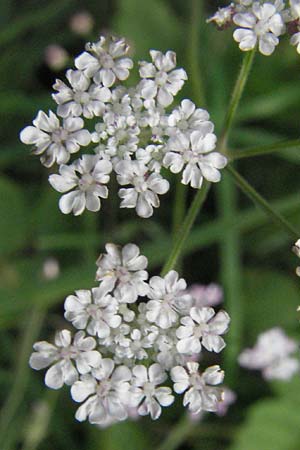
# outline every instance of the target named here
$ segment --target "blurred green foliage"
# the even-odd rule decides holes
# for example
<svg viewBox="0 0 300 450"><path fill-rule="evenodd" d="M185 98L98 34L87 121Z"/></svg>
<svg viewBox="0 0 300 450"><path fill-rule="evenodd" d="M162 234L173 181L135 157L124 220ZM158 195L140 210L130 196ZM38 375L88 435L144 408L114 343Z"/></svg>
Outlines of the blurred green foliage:
<svg viewBox="0 0 300 450"><path fill-rule="evenodd" d="M121 244L131 241L138 243L149 259L151 270L158 272L168 256L172 245L172 215L175 194L173 189L150 221L145 221L119 209L116 202L106 203L99 215L88 213L79 218L62 216L57 207L58 196L48 184L46 171L18 140L19 129L30 123L38 110L52 108L50 93L55 77L63 77L63 71L56 73L47 66L44 59L45 48L51 44L62 45L72 58L82 50L85 40L96 39L99 32L109 30L124 36L132 43L134 59L147 58L148 48L177 51L179 65L186 68L190 78L180 97L190 96L207 107L219 132L242 56L232 39L230 30L221 33L204 22L219 2L182 0L84 0L25 0L1 0L0 29L0 102L1 126L0 173L0 337L1 348L0 395L2 408L0 418L0 450L62 450L67 448L97 450L146 450L160 445L183 412L179 402L156 423L146 419L121 424L105 430L77 423L73 417L75 406L69 398L67 389L60 393L45 391L42 375L29 370L27 361L34 340L51 338L55 329L64 326L62 305L64 297L78 288L89 288L93 283L94 261L106 242L111 241ZM225 194L225 184L212 191L187 241L181 265L182 273L189 282L223 282L225 289L225 307L233 317L224 363L229 375L228 382L239 398L225 418L207 417L196 426L181 448L200 450L298 450L300 415L300 383L298 378L290 383L266 384L258 375L238 369L236 359L239 349L253 344L258 333L279 324L292 336L300 336L295 310L299 302L299 284L294 276L295 258L290 252L291 243L288 237L242 196L228 182ZM267 58L257 55L230 140L231 150L298 138L300 119L300 57L287 43L280 45L272 57ZM300 229L300 147L238 162L237 167L252 184ZM73 13L88 10L95 19L94 31L85 38L70 31L69 20ZM47 281L42 273L43 263L50 257L59 260L60 272L58 279ZM187 192L187 204L193 194ZM171 175L173 187L177 178Z"/></svg>

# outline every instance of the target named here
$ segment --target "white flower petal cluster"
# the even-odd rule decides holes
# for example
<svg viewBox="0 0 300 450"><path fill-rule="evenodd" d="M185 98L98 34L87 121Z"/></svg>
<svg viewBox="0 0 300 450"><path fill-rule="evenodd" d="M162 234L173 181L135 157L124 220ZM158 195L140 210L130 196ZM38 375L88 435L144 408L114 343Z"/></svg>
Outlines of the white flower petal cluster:
<svg viewBox="0 0 300 450"><path fill-rule="evenodd" d="M163 52L150 50L151 62L139 61L139 79L137 83L128 87L121 83L130 77L133 61L128 57L129 47L123 38L109 37L100 37L99 42L87 44L85 51L75 58L75 69L66 70L66 81L56 80L52 96L57 105L56 114L50 110L48 114L40 111L32 125L24 128L19 136L23 143L33 146L33 153L39 155L42 163L48 168L58 164L58 173L51 174L48 181L57 191L64 194L58 204L64 214L80 215L86 210L98 212L101 206L100 199L109 197L107 184L113 175L119 186L120 208L134 208L140 217L149 218L160 205L160 196L169 192L170 184L162 174L162 170L169 169L175 173L182 172L182 182L198 189L204 179L215 182L220 181L220 171L227 163L226 158L215 151L216 141L213 124L209 119L208 112L195 106L191 100L185 98L179 106L172 109L174 98L182 88L188 77L184 69L176 67L176 54L172 51ZM72 160L74 153L80 153L76 160ZM80 152L86 146L86 154Z"/></svg>
<svg viewBox="0 0 300 450"><path fill-rule="evenodd" d="M91 289L81 289L64 299L65 319L71 323L75 329L74 338L68 329L57 332L54 345L44 341L36 343L29 362L31 367L37 370L48 368L45 378L46 385L56 390L66 384L71 386L71 396L75 402L81 403L75 415L76 419L104 427L132 416L132 411L141 416L149 415L154 420L159 419L163 408L172 405L175 393L185 392L183 402L192 412L217 411L222 397L220 388L215 386L223 381L223 373L218 366L207 367L202 374L196 361L204 355L204 349L218 353L226 345L221 337L228 327L229 317L224 311L215 312L212 307L196 306L196 300L188 292L185 280L173 269L163 277L153 275L148 281L147 258L141 254L137 245L129 243L122 248L110 243L106 245L106 252L98 257L96 278L100 285ZM174 381L174 393L167 383L168 379ZM188 350L184 339L190 342Z"/></svg>
<svg viewBox="0 0 300 450"><path fill-rule="evenodd" d="M259 335L256 343L253 348L246 349L239 355L239 362L241 366L253 370L261 370L263 377L267 380L277 379L288 380L296 373L300 371L300 360L293 355L298 349L298 343L294 340L288 337L281 328L275 327Z"/></svg>
<svg viewBox="0 0 300 450"><path fill-rule="evenodd" d="M234 40L239 43L239 48L243 51L248 51L258 47L260 53L267 56L272 54L279 42L279 37L285 34L290 35L290 43L296 47L298 53L300 53L300 4L299 0L237 0L226 7L219 9L207 22L214 22L220 30L235 25L239 27L234 30L233 36Z"/></svg>
<svg viewBox="0 0 300 450"><path fill-rule="evenodd" d="M224 373L217 364L206 369L203 373L199 373L199 364L196 362L187 362L186 367L177 366L171 369L171 377L174 383L174 391L180 394L184 392L183 405L188 407L189 411L195 414L199 413L201 411L208 411L217 412L219 402L222 401L223 395L223 390L216 386L223 382L224 377Z"/></svg>

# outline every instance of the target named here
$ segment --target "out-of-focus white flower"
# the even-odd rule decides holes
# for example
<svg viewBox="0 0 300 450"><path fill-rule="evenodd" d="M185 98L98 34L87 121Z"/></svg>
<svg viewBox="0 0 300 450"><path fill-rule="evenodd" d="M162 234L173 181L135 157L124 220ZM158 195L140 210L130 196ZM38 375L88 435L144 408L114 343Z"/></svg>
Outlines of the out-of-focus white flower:
<svg viewBox="0 0 300 450"><path fill-rule="evenodd" d="M184 134L180 133L170 139L168 146L169 150L166 154L163 161L164 166L169 168L174 173L180 173L183 169L182 180L182 184L189 184L195 188L201 188L204 178L211 182L219 182L221 178L219 170L225 167L227 163L226 157L217 152L213 152L216 145L216 135L209 133L204 135L198 131L193 131L189 137Z"/></svg>
<svg viewBox="0 0 300 450"><path fill-rule="evenodd" d="M52 280L56 279L59 275L60 271L60 268L58 260L50 257L45 260L43 264L42 273L44 279L49 281Z"/></svg>
<svg viewBox="0 0 300 450"><path fill-rule="evenodd" d="M207 307L200 308L192 307L190 311L190 316L182 317L181 322L182 326L177 329L176 334L179 340L177 348L180 353L189 354L200 353L202 345L209 351L213 351L218 353L225 347L225 343L223 339L220 335L224 334L227 330L229 325L230 319L228 315L225 311L219 311L216 315L213 308Z"/></svg>
<svg viewBox="0 0 300 450"><path fill-rule="evenodd" d="M51 366L47 371L45 377L45 384L52 389L60 389L64 384L71 385L78 379L78 373L83 374L89 373L91 369L99 366L101 360L101 356L99 352L95 350L96 342L92 337L85 337L83 330L76 333L73 340L69 330L63 330L55 335L55 345L49 343L45 341L41 341L34 344L33 349L36 351L30 356L29 364L33 369L38 370Z"/></svg>
<svg viewBox="0 0 300 450"><path fill-rule="evenodd" d="M278 36L284 33L285 27L282 17L275 5L268 3L263 3L262 5L258 2L254 2L250 11L234 14L233 19L235 24L241 27L236 30L233 35L234 39L239 43L240 50L247 51L254 49L258 41L259 51L264 55L268 55L272 54L276 46L279 42Z"/></svg>
<svg viewBox="0 0 300 450"><path fill-rule="evenodd" d="M181 394L181 393L185 392L183 402L184 406L187 406L192 413L196 414L202 411L207 411L216 412L223 393L222 389L215 386L223 382L224 377L224 373L217 364L208 368L201 374L198 372L199 364L195 362L188 362L185 367L177 366L171 369L171 377L174 383L174 391Z"/></svg>
<svg viewBox="0 0 300 450"><path fill-rule="evenodd" d="M116 165L115 169L117 173L117 180L120 185L131 185L134 187L119 189L119 195L122 200L120 207L123 208L135 208L137 213L140 217L147 218L151 217L153 214L153 207L155 208L159 207L160 203L158 195L165 194L169 189L169 182L162 178L161 174L153 173L150 174L148 168L144 164L137 161L121 161Z"/></svg>
<svg viewBox="0 0 300 450"><path fill-rule="evenodd" d="M110 335L110 328L117 328L121 323L121 317L117 314L118 308L117 303L109 293L108 295L109 289L103 285L98 288L93 288L92 291L88 290L79 290L73 295L68 296L65 301L65 318L71 322L77 329L86 329L89 334L93 336L96 335L100 338L104 338Z"/></svg>
<svg viewBox="0 0 300 450"><path fill-rule="evenodd" d="M94 20L91 14L87 11L81 11L72 15L69 22L70 29L75 33L82 36L88 35L92 30L94 25Z"/></svg>
<svg viewBox="0 0 300 450"><path fill-rule="evenodd" d="M164 278L157 276L152 277L149 282L150 288L148 296L150 300L146 304L147 311L146 316L149 321L154 323L161 328L165 329L169 328L176 323L180 314L185 314L190 308L192 301L191 296L185 292L186 286L185 280L179 277L176 271L173 270L168 272Z"/></svg>
<svg viewBox="0 0 300 450"><path fill-rule="evenodd" d="M160 417L162 410L161 406L170 406L174 400L171 389L168 387L162 387L158 385L162 384L167 378L167 374L158 363L154 363L148 369L142 365L135 366L132 371L133 377L132 382L133 386L130 390L130 394L132 406L138 406L138 413L143 416L149 414L154 421Z"/></svg>
<svg viewBox="0 0 300 450"><path fill-rule="evenodd" d="M100 198L108 198L108 189L105 184L109 181L110 177L109 175L112 170L112 165L110 161L104 160L99 160L97 156L93 155L83 155L81 159L76 161L71 166L61 165L59 171L60 175L55 174L49 175L49 181L53 188L62 193L69 192L62 196L59 202L60 209L65 215L72 211L75 216L82 214L85 209L92 211L99 211L101 207Z"/></svg>
<svg viewBox="0 0 300 450"><path fill-rule="evenodd" d="M86 45L86 51L79 55L75 60L75 64L76 68L83 71L89 77L93 78L95 83L104 85L106 87L110 87L118 80L125 81L129 75L129 71L133 66L132 59L124 57L129 52L129 47L123 38L109 37L110 38L100 37L100 40L96 43L90 43Z"/></svg>
<svg viewBox="0 0 300 450"><path fill-rule="evenodd" d="M296 255L297 256L300 258L300 239L298 239L292 248L292 250ZM297 267L296 270L296 275L299 276L300 276L300 267Z"/></svg>
<svg viewBox="0 0 300 450"><path fill-rule="evenodd" d="M64 118L71 116L75 117L82 115L87 119L102 115L105 111L105 105L111 98L111 92L107 87L91 84L90 79L82 72L78 70L73 70L69 69L66 74L66 77L72 87L67 86L64 82L58 79L53 87L58 92L51 95L58 105L57 112L58 115Z"/></svg>
<svg viewBox="0 0 300 450"><path fill-rule="evenodd" d="M50 167L56 162L59 164L64 164L68 162L71 154L78 152L81 146L87 146L91 140L91 136L88 130L83 129L84 123L82 119L78 117L69 117L63 120L63 125L61 126L58 117L50 110L48 117L43 111L39 111L37 116L33 123L34 126L28 126L21 131L20 136L21 141L28 145L35 145L34 154L38 155L42 155L40 159L43 165Z"/></svg>
<svg viewBox="0 0 300 450"><path fill-rule="evenodd" d="M292 357L292 354L296 352L298 348L296 341L286 336L282 329L278 327L275 327L259 335L255 347L246 349L240 354L239 359L240 365L246 368L254 370L261 370L263 377L267 380L275 379L288 380L296 373L299 372L300 366L299 358Z"/></svg>
<svg viewBox="0 0 300 450"><path fill-rule="evenodd" d="M80 380L75 382L71 389L71 394L74 401L79 402L84 402L77 411L75 417L80 422L88 419L91 424L105 425L127 419L127 412L126 405L129 400L129 382L131 378L131 372L127 366L119 366L115 368L114 362L109 357L101 360L101 366L97 369L93 370L91 375L83 375Z"/></svg>
<svg viewBox="0 0 300 450"><path fill-rule="evenodd" d="M60 45L52 44L45 48L44 54L44 58L45 62L51 70L55 71L59 71L65 68L69 58L68 52L62 47Z"/></svg>
<svg viewBox="0 0 300 450"><path fill-rule="evenodd" d="M194 301L193 305L199 308L204 307L215 306L219 304L223 301L223 291L221 287L214 283L208 285L194 284L189 287L187 291L192 297Z"/></svg>
<svg viewBox="0 0 300 450"><path fill-rule="evenodd" d="M152 63L144 62L140 62L140 75L143 80L141 81L140 86L141 96L146 99L156 98L159 104L165 107L169 106L173 102L173 98L183 86L185 80L187 80L187 73L182 69L175 69L176 65L176 56L175 52L169 51L165 54L159 51L151 50L150 53L152 59Z"/></svg>
<svg viewBox="0 0 300 450"><path fill-rule="evenodd" d="M147 295L149 288L146 282L148 278L148 274L146 270L148 263L147 258L140 254L139 247L134 244L127 244L121 249L114 244L106 244L105 248L107 253L105 254L101 254L96 263L98 267L96 274L96 280L101 281L110 289L116 287L119 292L119 296L118 299L120 303L134 303L139 295L142 296Z"/></svg>

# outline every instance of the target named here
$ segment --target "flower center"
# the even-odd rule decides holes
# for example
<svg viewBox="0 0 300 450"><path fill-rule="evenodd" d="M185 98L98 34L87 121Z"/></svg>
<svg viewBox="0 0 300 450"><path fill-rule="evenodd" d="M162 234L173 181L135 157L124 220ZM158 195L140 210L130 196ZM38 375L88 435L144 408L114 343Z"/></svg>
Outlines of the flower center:
<svg viewBox="0 0 300 450"><path fill-rule="evenodd" d="M154 384L150 382L146 382L144 385L143 389L146 396L148 397L152 397L155 393L155 386Z"/></svg>
<svg viewBox="0 0 300 450"><path fill-rule="evenodd" d="M87 92L83 92L79 91L74 94L74 99L76 103L85 104L89 103L90 99L90 97L88 93Z"/></svg>
<svg viewBox="0 0 300 450"><path fill-rule="evenodd" d="M88 190L95 182L95 181L92 175L88 173L85 174L84 173L79 181L79 188L84 191Z"/></svg>
<svg viewBox="0 0 300 450"><path fill-rule="evenodd" d="M66 141L68 137L68 131L60 127L60 128L54 131L51 136L54 143L60 144Z"/></svg>
<svg viewBox="0 0 300 450"><path fill-rule="evenodd" d="M254 27L254 31L257 36L261 36L265 34L269 31L269 21L265 20L259 20Z"/></svg>
<svg viewBox="0 0 300 450"><path fill-rule="evenodd" d="M64 359L75 359L78 355L78 349L77 351L76 347L70 346L69 347L65 347L61 349L60 354L61 358Z"/></svg>
<svg viewBox="0 0 300 450"><path fill-rule="evenodd" d="M104 54L100 56L99 60L103 68L108 69L112 69L114 66L114 61L112 57L108 54Z"/></svg>
<svg viewBox="0 0 300 450"><path fill-rule="evenodd" d="M105 397L109 392L111 389L111 382L108 380L106 379L102 381L98 384L97 391L97 395L101 397Z"/></svg>
<svg viewBox="0 0 300 450"><path fill-rule="evenodd" d="M155 80L155 84L159 86L164 86L167 82L168 76L166 72L160 71L156 73Z"/></svg>

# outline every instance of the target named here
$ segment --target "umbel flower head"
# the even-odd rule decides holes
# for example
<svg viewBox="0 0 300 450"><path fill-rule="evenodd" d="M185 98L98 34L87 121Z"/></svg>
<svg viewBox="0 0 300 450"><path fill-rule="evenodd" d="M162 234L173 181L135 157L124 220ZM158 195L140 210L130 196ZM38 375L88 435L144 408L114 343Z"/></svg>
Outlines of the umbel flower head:
<svg viewBox="0 0 300 450"><path fill-rule="evenodd" d="M199 301L188 292L185 281L173 269L163 277L153 276L148 282L147 259L135 244L127 244L122 249L111 243L106 245L106 253L98 257L96 278L100 285L88 290L79 290L65 299L65 318L75 329L74 338L68 328L57 332L54 344L43 341L35 343L29 363L32 368L38 370L46 368L45 384L52 389L58 389L65 385L71 386L71 396L75 402L81 403L75 416L78 421L88 421L103 427L126 419L133 409L141 416L149 415L154 420L159 418L164 407L168 407L174 402L175 394L183 394L183 403L192 413L217 412L223 397L220 385L223 381L224 373L217 364L200 370L199 359L203 361L206 351L218 353L224 348L225 343L222 337L229 325L229 317L225 311L215 312L212 307L200 306ZM173 389L169 386L173 380Z"/></svg>
<svg viewBox="0 0 300 450"><path fill-rule="evenodd" d="M291 45L295 46L299 54L300 52L300 5L299 0L236 0L225 7L218 10L208 21L216 24L219 29L225 29L231 26L236 26L233 36L234 40L239 44L239 48L243 51L247 51L252 50L257 47L260 53L267 56L272 54L279 43L279 37L287 34L290 38Z"/></svg>
<svg viewBox="0 0 300 450"><path fill-rule="evenodd" d="M124 38L110 37L100 37L98 42L87 44L85 51L75 58L75 69L66 70L66 81L56 80L52 96L57 105L56 113L39 111L33 125L25 127L20 134L21 141L33 147L32 153L40 156L41 163L48 168L58 165L58 172L49 175L49 181L53 188L63 194L59 202L59 207L64 214L80 215L86 210L98 212L101 207L101 199L106 199L109 193L107 184L113 176L119 185L120 208L134 208L139 216L145 218L152 216L154 208L160 207L160 196L167 193L170 187L169 181L165 179L161 169L169 169L174 173L182 172L182 183L188 184L197 189L201 188L204 179L214 182L220 181L220 170L228 163L224 156L215 151L216 141L213 124L210 120L208 112L196 106L190 99L184 99L178 108L171 106L188 77L183 68L177 68L176 55L173 51L162 52L155 50L150 51L151 62L139 61L139 80L134 86L127 82L125 87L122 83L129 78L134 64L129 55L129 47Z"/></svg>

